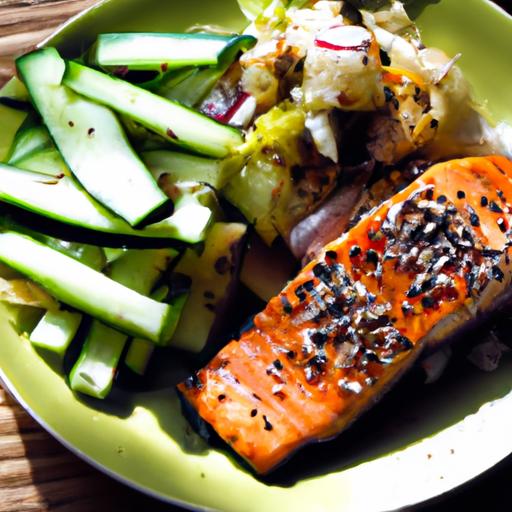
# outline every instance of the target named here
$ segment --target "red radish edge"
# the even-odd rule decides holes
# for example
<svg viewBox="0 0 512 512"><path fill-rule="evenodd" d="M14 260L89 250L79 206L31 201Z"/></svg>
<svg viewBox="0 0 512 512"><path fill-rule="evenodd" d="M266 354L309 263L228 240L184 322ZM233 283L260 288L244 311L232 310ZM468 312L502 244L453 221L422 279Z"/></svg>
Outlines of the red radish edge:
<svg viewBox="0 0 512 512"><path fill-rule="evenodd" d="M371 44L371 39L367 38L369 32L362 27L349 25L340 25L329 28L322 33L315 39L315 46L336 51L367 51Z"/></svg>

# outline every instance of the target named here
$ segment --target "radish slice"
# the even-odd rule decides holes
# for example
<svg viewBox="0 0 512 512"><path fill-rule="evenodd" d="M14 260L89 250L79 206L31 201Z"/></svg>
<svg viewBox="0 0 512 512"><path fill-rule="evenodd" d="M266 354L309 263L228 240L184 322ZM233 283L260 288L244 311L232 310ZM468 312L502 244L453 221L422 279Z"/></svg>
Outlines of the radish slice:
<svg viewBox="0 0 512 512"><path fill-rule="evenodd" d="M352 51L367 51L371 44L372 37L370 32L361 26L344 25L331 27L318 35L315 40L315 45L318 47L324 48L336 51L341 51L345 50Z"/></svg>
<svg viewBox="0 0 512 512"><path fill-rule="evenodd" d="M201 109L205 114L222 123L228 124L239 127L246 127L252 119L256 110L256 99L252 96L245 92L239 90L229 94L221 94L212 101L205 104Z"/></svg>
<svg viewBox="0 0 512 512"><path fill-rule="evenodd" d="M256 110L257 104L255 97L250 95L246 94L242 102L237 105L237 109L233 112L229 120L228 124L232 126L246 128L249 124L254 116Z"/></svg>

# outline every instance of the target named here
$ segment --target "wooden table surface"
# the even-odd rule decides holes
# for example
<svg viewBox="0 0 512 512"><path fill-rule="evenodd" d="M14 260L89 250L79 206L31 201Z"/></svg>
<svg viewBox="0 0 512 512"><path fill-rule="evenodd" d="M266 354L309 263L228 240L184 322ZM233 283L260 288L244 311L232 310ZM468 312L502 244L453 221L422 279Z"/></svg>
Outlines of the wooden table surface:
<svg viewBox="0 0 512 512"><path fill-rule="evenodd" d="M48 511L57 512L177 511L174 507L166 506L129 489L100 473L68 451L43 430L0 387L0 512ZM22 54L48 35L61 23L83 9L93 4L97 0L0 0L0 85L13 74L13 57ZM480 480L478 487L472 486L444 503L422 507L422 510L458 510L462 504L469 505L485 494L487 502L486 511L510 509L509 485L512 480L512 462L509 458L498 470ZM501 0L500 5L511 10L512 0Z"/></svg>

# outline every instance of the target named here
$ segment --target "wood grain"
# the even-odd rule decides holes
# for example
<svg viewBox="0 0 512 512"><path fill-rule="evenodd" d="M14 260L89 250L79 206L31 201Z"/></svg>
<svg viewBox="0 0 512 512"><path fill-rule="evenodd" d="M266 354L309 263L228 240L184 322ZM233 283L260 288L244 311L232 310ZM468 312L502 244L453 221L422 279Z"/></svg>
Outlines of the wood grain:
<svg viewBox="0 0 512 512"><path fill-rule="evenodd" d="M0 388L0 512L104 512L151 510L152 512L163 511L170 512L177 509L158 503L127 488L100 473L71 453L37 425L5 391Z"/></svg>
<svg viewBox="0 0 512 512"><path fill-rule="evenodd" d="M13 58L22 54L32 48L40 41L49 35L61 24L75 14L95 3L98 0L0 0L0 86L14 73Z"/></svg>

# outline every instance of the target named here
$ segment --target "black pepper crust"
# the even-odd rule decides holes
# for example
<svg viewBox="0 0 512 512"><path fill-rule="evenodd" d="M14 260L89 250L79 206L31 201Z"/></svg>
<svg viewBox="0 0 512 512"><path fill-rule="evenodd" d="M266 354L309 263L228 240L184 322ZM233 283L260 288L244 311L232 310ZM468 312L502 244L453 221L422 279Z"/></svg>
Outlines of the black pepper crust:
<svg viewBox="0 0 512 512"><path fill-rule="evenodd" d="M420 315L439 307L440 301L456 300L459 293L455 284L456 278L466 283L466 296L476 300L492 279L500 281L505 277L497 264L504 252L491 249L482 244L478 232L479 220L472 208L463 202L460 211L445 195L436 196L434 187L427 187L416 192L407 200L392 207L378 229L370 231L367 237L375 244L381 244L382 250L371 249L363 251L357 244L351 247L349 256L353 269L361 274L374 276L378 283L382 270L382 263L392 261L395 273L412 273L416 276L401 306L404 316ZM293 291L297 301L292 304L281 295L283 307L291 306L293 325L313 321L318 327L309 330L299 353L289 349L286 357L302 368L306 381L310 384L320 384L328 374L343 368L343 378L340 384L340 393L357 393L379 379L374 366L392 364L398 355L413 348L413 343L393 326L397 319L389 319L390 304L383 304L358 281L354 282L338 259L326 253L326 258L311 268L314 278L297 285ZM459 190L458 199L465 200L466 194Z"/></svg>

